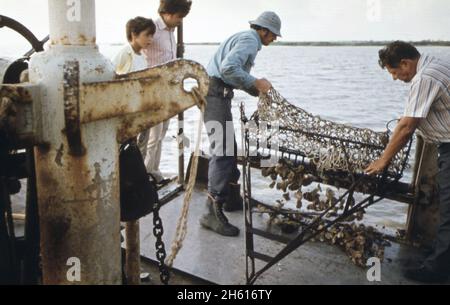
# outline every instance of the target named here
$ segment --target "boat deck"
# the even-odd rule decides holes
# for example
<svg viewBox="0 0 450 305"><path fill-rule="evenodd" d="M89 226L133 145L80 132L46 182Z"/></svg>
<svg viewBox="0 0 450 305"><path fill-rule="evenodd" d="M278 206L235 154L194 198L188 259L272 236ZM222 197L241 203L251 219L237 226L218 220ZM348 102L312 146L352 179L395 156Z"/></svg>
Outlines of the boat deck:
<svg viewBox="0 0 450 305"><path fill-rule="evenodd" d="M418 284L403 278L402 273L403 268L417 263L421 257L419 249L403 244L391 242L391 246L385 248L385 258L381 266L381 282L368 282L367 277L367 270L354 265L344 252L337 247L319 242L310 242L297 249L265 273L256 281L255 285L300 285L323 284L355 284L359 285L374 284L388 285L397 284ZM198 186L193 193L189 212L187 236L173 266L175 268L172 284L207 284L242 285L246 284L245 272L246 268L245 255L244 222L243 212L226 213L230 222L239 227L241 231L239 237L224 237L200 227L199 220L205 209L206 192ZM151 284L159 284L157 270L151 262L155 257L155 239L152 232L153 228L152 215L148 215L140 220L141 236L141 253L143 257L143 269L151 274ZM164 227L164 240L167 252L169 252L182 206L184 193L180 195L162 207L160 213ZM255 247L258 251L273 256L285 245L278 242L255 237ZM17 196L13 196L13 208L15 213L24 213L24 192ZM253 223L256 228L267 229L267 221L262 216L254 215ZM19 220L15 222L16 236L23 236L24 222ZM163 193L174 189L177 185L169 185ZM257 269L261 268L263 262L257 260ZM272 232L277 228L272 225Z"/></svg>
<svg viewBox="0 0 450 305"><path fill-rule="evenodd" d="M402 277L402 269L406 266L410 266L418 262L421 256L419 250L411 246L391 242L391 246L385 248L385 258L381 266L381 282L368 282L367 277L367 270L354 265L344 252L335 246L314 242L309 242L296 250L261 276L255 283L261 285L333 284L416 284ZM234 285L246 284L245 272L246 268L245 255L244 224L243 212L226 213L230 222L239 227L241 231L239 237L224 237L203 228L199 225L199 220L204 211L206 193L198 187L193 194L189 214L187 235L173 267L187 273L217 284ZM168 253L173 238L183 202L183 193L163 207L160 212L164 225L164 240ZM154 259L154 246L155 240L152 234L152 215L141 219L141 252L143 256ZM274 256L284 245L277 242L255 237L255 250ZM254 220L254 226L261 229L267 229L267 225L262 216L255 215ZM263 263L257 260L257 266L261 267Z"/></svg>

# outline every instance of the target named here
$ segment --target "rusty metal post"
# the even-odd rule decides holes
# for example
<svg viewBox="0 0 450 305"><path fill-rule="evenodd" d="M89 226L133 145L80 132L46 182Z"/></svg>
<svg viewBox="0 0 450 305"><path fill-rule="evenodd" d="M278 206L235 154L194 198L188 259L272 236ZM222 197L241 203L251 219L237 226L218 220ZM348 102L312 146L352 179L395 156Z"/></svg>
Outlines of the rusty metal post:
<svg viewBox="0 0 450 305"><path fill-rule="evenodd" d="M435 238L437 231L439 216L439 201L437 189L436 176L438 171L437 164L437 159L438 153L436 144L427 143L418 135L417 140L413 180L415 197L414 203L409 206L407 222L407 239L418 241L425 245L431 245Z"/></svg>
<svg viewBox="0 0 450 305"><path fill-rule="evenodd" d="M16 105L19 118L16 123L17 141L37 146L34 149L40 233L40 243L44 284L122 284L120 237L119 188L119 144L135 136L140 132L164 121L195 105L197 101L196 95L183 89L185 79L193 78L197 81L199 93L206 96L209 84L208 76L204 68L195 62L183 60L174 61L158 67L121 76L116 75L111 61L99 53L95 35L95 0L64 1L48 0L51 42L47 51L38 53L31 57L29 68L29 83L1 86L0 97Z"/></svg>
<svg viewBox="0 0 450 305"><path fill-rule="evenodd" d="M178 113L178 135L177 133L178 151L179 155L178 162L178 184L184 185L185 181L185 173L184 166L185 168L184 155L184 112ZM183 26L182 22L177 29L177 58L184 58L184 47Z"/></svg>
<svg viewBox="0 0 450 305"><path fill-rule="evenodd" d="M30 60L30 82L41 85L43 144L35 148L35 158L41 234L41 252L44 284L121 284L120 253L120 236L118 154L117 132L107 120L80 125L79 113L80 93L77 88L80 84L88 82L111 81L115 76L113 67L110 61L99 53L96 43L95 22L95 1L89 0L72 1L48 0L51 44L48 51L36 54Z"/></svg>
<svg viewBox="0 0 450 305"><path fill-rule="evenodd" d="M140 229L139 220L134 221L126 222L126 263L125 263L127 282L128 285L140 285Z"/></svg>

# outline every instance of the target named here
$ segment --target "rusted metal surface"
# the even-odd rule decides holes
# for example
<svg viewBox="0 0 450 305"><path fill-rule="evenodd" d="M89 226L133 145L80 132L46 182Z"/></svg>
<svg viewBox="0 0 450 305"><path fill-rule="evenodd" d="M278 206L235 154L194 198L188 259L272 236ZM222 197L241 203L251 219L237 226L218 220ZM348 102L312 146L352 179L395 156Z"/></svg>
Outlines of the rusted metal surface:
<svg viewBox="0 0 450 305"><path fill-rule="evenodd" d="M1 97L0 102L0 135L6 142L10 143L14 141L16 130L15 126L16 124L16 116L17 112L15 107L11 99L7 97Z"/></svg>
<svg viewBox="0 0 450 305"><path fill-rule="evenodd" d="M95 122L82 125L76 114L76 92L82 82L105 81L113 80L115 74L112 64L108 58L99 53L93 41L95 37L95 1L87 0L73 1L81 4L80 22L66 19L70 7L67 1L49 0L50 22L50 38L53 43L45 52L38 53L31 57L29 71L30 83L40 85L40 91L43 144L39 144L35 149L37 190L41 232L40 241L44 284L121 284L122 280L121 266L118 157L119 151L114 123L110 121ZM69 68L64 71L64 64L74 61L78 62L79 79ZM72 154L71 150L79 142L86 150L85 154ZM77 128L82 136L80 141L74 143L71 138ZM78 268L80 278L76 278ZM80 40L84 37L86 42Z"/></svg>
<svg viewBox="0 0 450 305"><path fill-rule="evenodd" d="M79 114L79 80L80 70L78 61L70 61L65 64L63 69L64 77L64 81L63 85L64 91L64 103L65 125L64 131L67 137L69 148L69 153L79 156L85 153L85 149L82 144Z"/></svg>
<svg viewBox="0 0 450 305"><path fill-rule="evenodd" d="M69 20L67 13L72 9L67 1L49 0L50 36L51 43L47 51L35 54L30 60L29 73L30 89L34 107L38 105L32 125L39 122L38 145L35 149L37 191L41 231L40 242L44 284L121 284L119 189L119 142L135 136L141 131L157 124L195 105L197 101L193 93L184 91L183 83L188 77L198 80L200 94L206 95L208 87L208 76L202 65L189 61L177 61L143 71L116 77L111 61L99 53L95 41L95 1L89 0L74 1L80 4L80 20ZM78 267L80 278L70 276Z"/></svg>
<svg viewBox="0 0 450 305"><path fill-rule="evenodd" d="M83 84L80 89L80 119L82 123L86 123L115 118L119 118L119 128L117 137L118 141L122 142L136 135L140 132L162 122L195 105L196 99L193 93L184 91L183 80L191 78L196 79L201 93L206 96L209 80L206 72L200 64L186 60L177 60L161 66L142 71L120 76L117 81Z"/></svg>
<svg viewBox="0 0 450 305"><path fill-rule="evenodd" d="M178 60L173 62L143 71L123 75L116 81L108 82L84 84L80 90L80 114L81 122L84 123L107 119L120 116L133 114L141 112L155 112L161 119L155 123L161 122L175 115L179 112L195 105L195 100L194 95L184 91L183 86L183 80L190 78L197 79L200 85L200 91L206 95L208 86L208 78L206 72L202 66L192 61L182 60Z"/></svg>
<svg viewBox="0 0 450 305"><path fill-rule="evenodd" d="M95 45L96 38L95 17L95 2L93 6L92 0L63 1L59 0L49 0L49 6L53 9L49 9L50 31L50 43L53 45L76 46L86 46Z"/></svg>
<svg viewBox="0 0 450 305"><path fill-rule="evenodd" d="M107 172L108 162L92 164L88 157L75 158L66 153L62 158L63 170L56 169L57 165L54 161L53 151L42 150L38 148L36 152L37 187L38 191L41 234L41 252L45 284L119 284L121 280L119 268L120 264L120 242L117 228L119 211L117 188L117 169L109 174ZM79 259L81 277L79 282L73 281L67 276L71 266L67 265L71 258Z"/></svg>
<svg viewBox="0 0 450 305"><path fill-rule="evenodd" d="M12 138L10 139L14 145L14 148L23 148L41 142L41 136L40 115L39 110L40 106L39 99L40 90L39 86L28 84L23 84L21 85L3 85L0 89L0 100L5 110L0 110L0 112L6 112L4 113L0 113L1 120L6 124L0 124L0 128L8 133Z"/></svg>

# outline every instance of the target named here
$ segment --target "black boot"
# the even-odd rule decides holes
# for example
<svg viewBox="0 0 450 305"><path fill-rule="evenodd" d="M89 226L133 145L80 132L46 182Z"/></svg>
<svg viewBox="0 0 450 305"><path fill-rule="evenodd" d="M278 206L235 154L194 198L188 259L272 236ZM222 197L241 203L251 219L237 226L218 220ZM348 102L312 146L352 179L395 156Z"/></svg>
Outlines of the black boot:
<svg viewBox="0 0 450 305"><path fill-rule="evenodd" d="M224 205L224 209L226 212L241 211L243 210L243 199L240 193L240 184L230 183L229 186L229 193L228 198Z"/></svg>
<svg viewBox="0 0 450 305"><path fill-rule="evenodd" d="M207 202L206 203L208 211L205 215L203 215L200 221L201 225L206 228L214 231L221 235L226 236L239 236L239 229L229 223L227 219L222 210L223 204L213 199L208 196Z"/></svg>

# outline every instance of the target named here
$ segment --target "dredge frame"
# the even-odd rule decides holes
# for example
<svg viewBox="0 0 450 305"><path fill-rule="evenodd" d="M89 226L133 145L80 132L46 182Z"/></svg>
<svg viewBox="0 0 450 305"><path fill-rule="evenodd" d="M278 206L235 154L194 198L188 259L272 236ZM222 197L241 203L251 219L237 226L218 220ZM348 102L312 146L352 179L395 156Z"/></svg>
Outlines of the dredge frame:
<svg viewBox="0 0 450 305"><path fill-rule="evenodd" d="M389 171L389 167L381 174L375 177L371 177L361 173L328 170L328 171L319 170L314 162L303 152L280 145L272 149L270 136L265 141L255 136L255 131L248 127L248 122L256 123L256 134L261 126L258 110L252 115L250 121L246 116L243 104L241 105L242 143L244 154L242 161L244 202L246 274L247 284L253 285L261 275L296 249L336 224L386 198L395 199L402 198L401 201L411 203L411 196L407 199L411 187L399 181L403 177L403 172L407 165L409 153L412 145L412 138L404 149L403 157L400 168L396 171ZM313 177L315 182L346 189L333 204L313 218L301 230L293 240L289 238L253 227L253 213L256 206L261 206L275 213L282 214L290 218L293 213L289 211L277 209L272 205L259 201L252 196L252 168L261 168L261 162L273 158L275 153L278 160L287 160L292 167L303 165L306 172ZM343 148L344 152L346 144L355 144L370 149L375 149L382 152L389 141L384 142L382 146L377 146L370 143L365 143L302 130L294 130L285 126L278 126L280 133L287 132L309 137L324 138ZM279 242L286 245L273 257L255 250L255 236ZM345 201L343 212L330 219L324 217L342 201ZM366 193L361 200L355 201L354 192L361 192ZM261 269L257 270L256 265L256 259L266 263ZM324 176L331 177L331 179L323 179ZM319 225L324 221L325 225Z"/></svg>

